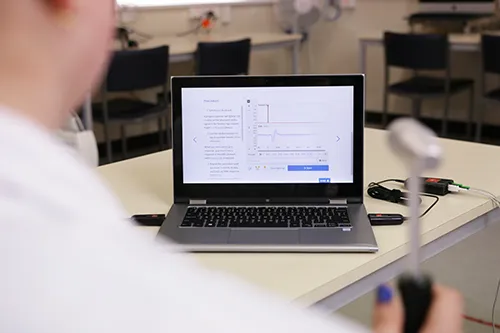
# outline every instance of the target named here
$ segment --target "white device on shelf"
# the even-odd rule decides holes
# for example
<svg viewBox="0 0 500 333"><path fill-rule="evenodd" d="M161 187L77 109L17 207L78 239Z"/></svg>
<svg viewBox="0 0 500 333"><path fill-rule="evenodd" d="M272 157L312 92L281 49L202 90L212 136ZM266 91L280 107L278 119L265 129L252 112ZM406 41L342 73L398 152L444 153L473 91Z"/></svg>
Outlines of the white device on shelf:
<svg viewBox="0 0 500 333"><path fill-rule="evenodd" d="M99 162L98 159L98 151L96 138L92 130L85 129L78 115L73 115L68 120L65 126L59 130L57 134L60 139L69 146L73 148L88 165L92 167L97 167Z"/></svg>
<svg viewBox="0 0 500 333"><path fill-rule="evenodd" d="M130 1L125 0L115 1L116 11L117 12L115 26L127 35L125 36L118 36L122 43L122 48L125 49L129 47L128 42L132 39L136 40L140 42L149 40L153 37L146 33L139 31L134 28L135 23L139 20L141 12L139 6L130 3Z"/></svg>
<svg viewBox="0 0 500 333"><path fill-rule="evenodd" d="M498 0L419 0L419 9L421 12L452 13L493 13Z"/></svg>
<svg viewBox="0 0 500 333"><path fill-rule="evenodd" d="M335 21L341 17L342 13L342 8L340 4L342 0L277 0L274 7L276 16L279 23L283 30L290 33L303 34L303 38L302 43L306 40L312 26L322 19L329 21ZM314 72L312 68L314 62L310 44L307 44L308 59L309 65L309 72ZM297 57L300 50L298 46L294 46L294 53Z"/></svg>
<svg viewBox="0 0 500 333"><path fill-rule="evenodd" d="M276 15L280 24L285 31L290 31L296 33L305 33L309 32L310 28L322 18L328 21L334 21L340 18L342 12L339 0L277 0L275 8Z"/></svg>
<svg viewBox="0 0 500 333"><path fill-rule="evenodd" d="M116 1L116 9L117 13L116 17L118 26L123 26L127 27L137 22L140 12L138 7L128 1Z"/></svg>

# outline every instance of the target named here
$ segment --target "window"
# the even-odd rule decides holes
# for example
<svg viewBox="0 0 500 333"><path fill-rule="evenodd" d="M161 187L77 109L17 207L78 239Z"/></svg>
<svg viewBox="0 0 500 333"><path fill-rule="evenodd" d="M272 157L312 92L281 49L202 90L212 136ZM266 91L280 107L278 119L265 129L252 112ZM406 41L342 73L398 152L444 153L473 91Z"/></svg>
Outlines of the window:
<svg viewBox="0 0 500 333"><path fill-rule="evenodd" d="M181 6L193 5L212 4L227 4L262 3L271 3L275 0L117 0L118 5L128 5L142 7L158 7Z"/></svg>

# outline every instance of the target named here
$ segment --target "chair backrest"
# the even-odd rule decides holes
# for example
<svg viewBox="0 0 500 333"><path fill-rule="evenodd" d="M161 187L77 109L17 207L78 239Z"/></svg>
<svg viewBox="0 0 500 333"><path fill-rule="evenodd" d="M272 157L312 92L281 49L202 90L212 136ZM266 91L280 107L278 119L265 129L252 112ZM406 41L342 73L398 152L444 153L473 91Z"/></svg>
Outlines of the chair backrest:
<svg viewBox="0 0 500 333"><path fill-rule="evenodd" d="M105 88L109 92L116 92L138 90L142 90L166 85L168 80L169 62L169 50L168 46L163 46L158 48L138 50L130 50L116 51L111 61L108 71Z"/></svg>
<svg viewBox="0 0 500 333"><path fill-rule="evenodd" d="M196 55L196 75L246 75L249 71L249 67L251 40L249 39L244 39L239 41L210 43L203 42L199 43Z"/></svg>
<svg viewBox="0 0 500 333"><path fill-rule="evenodd" d="M483 71L487 73L491 73L500 74L500 36L486 35L482 35L482 53Z"/></svg>
<svg viewBox="0 0 500 333"><path fill-rule="evenodd" d="M444 70L448 68L449 62L449 45L447 36L440 34L406 34L386 32L384 36L385 54L386 66L391 66L415 70Z"/></svg>

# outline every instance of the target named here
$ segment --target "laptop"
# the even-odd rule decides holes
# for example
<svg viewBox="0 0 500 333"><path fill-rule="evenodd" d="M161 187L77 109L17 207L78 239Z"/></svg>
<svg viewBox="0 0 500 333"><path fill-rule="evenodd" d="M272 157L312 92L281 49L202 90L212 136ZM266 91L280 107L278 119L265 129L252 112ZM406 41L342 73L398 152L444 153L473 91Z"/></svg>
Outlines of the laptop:
<svg viewBox="0 0 500 333"><path fill-rule="evenodd" d="M174 203L159 232L193 252L374 252L379 250L363 203L364 75L329 75L325 76L262 76L172 77Z"/></svg>

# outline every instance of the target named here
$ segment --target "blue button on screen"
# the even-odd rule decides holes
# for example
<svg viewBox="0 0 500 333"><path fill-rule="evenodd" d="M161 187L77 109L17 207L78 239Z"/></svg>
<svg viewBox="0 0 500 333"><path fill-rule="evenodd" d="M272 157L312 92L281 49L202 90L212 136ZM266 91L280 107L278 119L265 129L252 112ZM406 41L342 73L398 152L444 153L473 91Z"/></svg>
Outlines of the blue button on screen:
<svg viewBox="0 0 500 333"><path fill-rule="evenodd" d="M329 171L329 166L327 165L289 165L288 167L288 171Z"/></svg>
<svg viewBox="0 0 500 333"><path fill-rule="evenodd" d="M329 178L319 178L319 183L330 183L331 181L331 179Z"/></svg>

